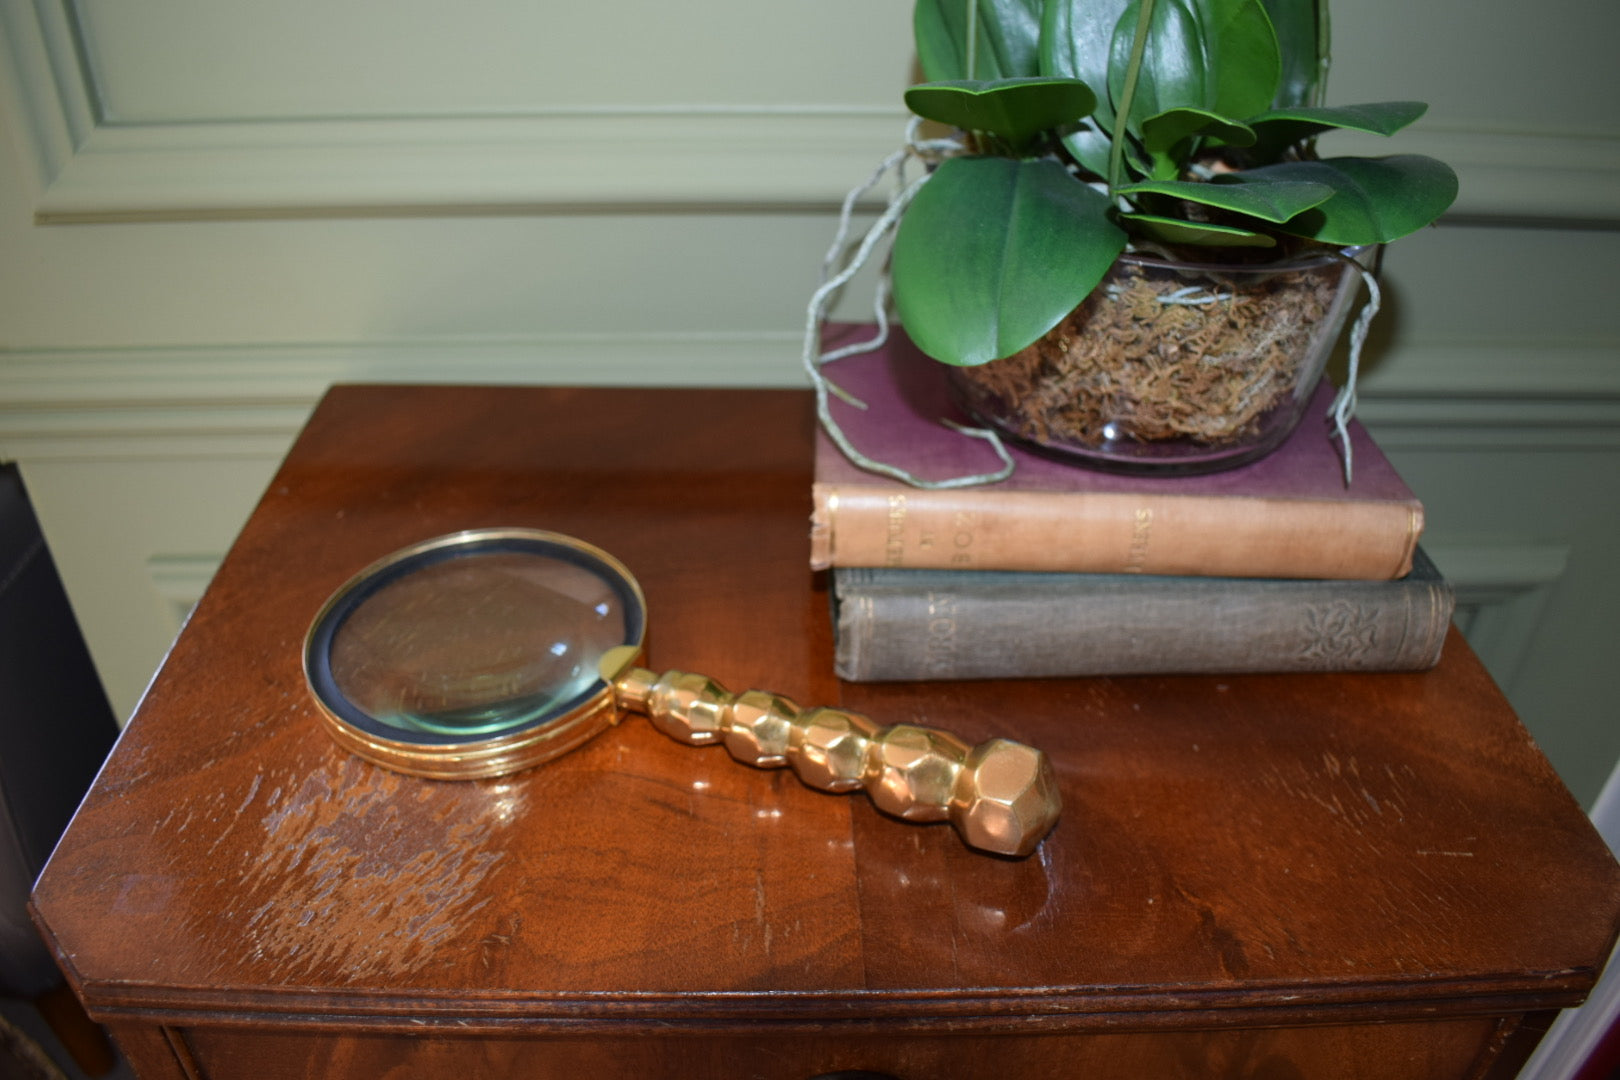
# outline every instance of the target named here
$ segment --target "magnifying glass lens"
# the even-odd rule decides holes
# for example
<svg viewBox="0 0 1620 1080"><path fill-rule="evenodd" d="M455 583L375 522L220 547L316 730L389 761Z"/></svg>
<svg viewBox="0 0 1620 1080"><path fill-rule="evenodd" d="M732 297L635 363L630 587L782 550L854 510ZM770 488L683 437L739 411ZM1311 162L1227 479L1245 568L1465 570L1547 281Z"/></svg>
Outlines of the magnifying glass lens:
<svg viewBox="0 0 1620 1080"><path fill-rule="evenodd" d="M332 684L345 702L376 723L401 732L464 737L488 736L529 725L574 706L599 680L598 666L604 652L639 637L639 614L628 609L623 585L575 557L555 557L540 546L524 550L462 550L453 557L426 560L366 591L332 630L327 657Z"/></svg>

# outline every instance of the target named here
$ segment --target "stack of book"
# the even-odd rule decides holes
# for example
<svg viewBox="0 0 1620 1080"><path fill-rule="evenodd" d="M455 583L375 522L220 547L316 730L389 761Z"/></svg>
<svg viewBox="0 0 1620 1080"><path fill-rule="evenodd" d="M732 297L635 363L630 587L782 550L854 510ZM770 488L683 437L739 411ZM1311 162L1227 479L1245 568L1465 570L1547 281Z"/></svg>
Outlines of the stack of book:
<svg viewBox="0 0 1620 1080"><path fill-rule="evenodd" d="M821 431L815 462L812 567L830 570L839 676L855 681L1143 674L1424 670L1437 663L1454 607L1453 591L1418 546L1424 507L1359 424L1351 423L1354 481L1346 485L1339 451L1321 426L1331 392L1324 384L1299 428L1282 447L1257 462L1224 472L1190 477L1126 476L1089 470L1009 446L1016 467L1009 478L991 485L934 489L914 487L856 467ZM972 423L952 402L940 368L897 332L883 349L829 364L826 375L867 408L831 401L835 419L857 451L928 480L995 471L999 463L991 447L940 422Z"/></svg>

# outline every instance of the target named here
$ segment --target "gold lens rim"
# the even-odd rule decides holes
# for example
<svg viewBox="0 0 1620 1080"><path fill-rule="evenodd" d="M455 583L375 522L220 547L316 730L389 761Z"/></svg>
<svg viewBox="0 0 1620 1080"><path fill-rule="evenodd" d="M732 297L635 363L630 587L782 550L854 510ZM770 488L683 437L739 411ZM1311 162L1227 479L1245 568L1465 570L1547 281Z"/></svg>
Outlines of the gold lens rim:
<svg viewBox="0 0 1620 1080"><path fill-rule="evenodd" d="M323 642L329 646L334 614L349 606L352 598L381 578L393 576L403 563L456 557L457 549L470 553L500 547L541 551L549 549L570 552L613 581L633 608L633 632L625 645L641 652L645 633L646 600L636 579L618 559L592 544L564 534L532 528L500 527L465 530L424 540L393 552L359 571L333 592L311 621L303 644L303 670L306 686L329 735L346 750L389 770L432 779L482 779L506 775L542 764L576 748L617 723L620 717L611 685L604 679L588 696L561 714L509 732L466 740L415 741L392 737L356 724L332 706L321 688L328 681L317 675Z"/></svg>

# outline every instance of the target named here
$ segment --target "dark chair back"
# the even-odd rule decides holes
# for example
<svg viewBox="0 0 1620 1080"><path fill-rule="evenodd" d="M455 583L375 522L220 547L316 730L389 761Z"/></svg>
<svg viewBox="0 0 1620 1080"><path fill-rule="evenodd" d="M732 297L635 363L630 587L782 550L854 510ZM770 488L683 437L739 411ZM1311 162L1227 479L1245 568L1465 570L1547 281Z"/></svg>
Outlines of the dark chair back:
<svg viewBox="0 0 1620 1080"><path fill-rule="evenodd" d="M32 885L117 737L116 721L82 637L16 466L0 467L0 996L33 998L61 982L61 976L31 922L26 907Z"/></svg>

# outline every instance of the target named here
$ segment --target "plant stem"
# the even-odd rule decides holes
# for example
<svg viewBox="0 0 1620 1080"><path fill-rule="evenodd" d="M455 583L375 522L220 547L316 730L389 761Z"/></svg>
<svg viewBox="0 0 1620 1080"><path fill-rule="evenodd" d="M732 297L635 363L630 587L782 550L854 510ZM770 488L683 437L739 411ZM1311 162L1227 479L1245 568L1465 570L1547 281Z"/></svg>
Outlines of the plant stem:
<svg viewBox="0 0 1620 1080"><path fill-rule="evenodd" d="M1329 0L1318 0L1316 25L1317 35L1316 49L1318 68L1313 98L1309 104L1320 106L1326 104L1326 84L1331 62L1331 35L1329 5Z"/></svg>
<svg viewBox="0 0 1620 1080"><path fill-rule="evenodd" d="M1123 82L1122 92L1116 112L1114 129L1111 140L1108 181L1111 192L1123 184L1124 150L1128 121L1133 105L1155 7L1155 0L1140 0L1139 15L1133 38L1131 54Z"/></svg>
<svg viewBox="0 0 1620 1080"><path fill-rule="evenodd" d="M977 16L978 0L967 0L965 36L966 40L966 77L971 80L976 78L976 62L978 21Z"/></svg>

